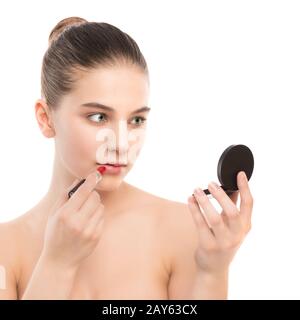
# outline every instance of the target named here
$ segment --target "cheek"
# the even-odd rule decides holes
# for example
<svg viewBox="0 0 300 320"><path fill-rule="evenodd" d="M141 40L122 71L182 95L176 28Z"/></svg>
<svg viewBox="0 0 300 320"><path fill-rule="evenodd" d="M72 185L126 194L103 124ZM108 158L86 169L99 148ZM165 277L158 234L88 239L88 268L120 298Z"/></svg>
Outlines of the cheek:
<svg viewBox="0 0 300 320"><path fill-rule="evenodd" d="M133 164L138 156L140 152L143 147L145 139L145 137L144 135L140 135L136 140L132 142L128 142L129 147L128 152L128 162L129 164Z"/></svg>
<svg viewBox="0 0 300 320"><path fill-rule="evenodd" d="M74 121L58 133L56 138L57 142L58 151L65 165L72 171L80 172L85 173L91 166L95 164L95 157L97 144L96 137L96 131L93 127L85 125L79 122Z"/></svg>

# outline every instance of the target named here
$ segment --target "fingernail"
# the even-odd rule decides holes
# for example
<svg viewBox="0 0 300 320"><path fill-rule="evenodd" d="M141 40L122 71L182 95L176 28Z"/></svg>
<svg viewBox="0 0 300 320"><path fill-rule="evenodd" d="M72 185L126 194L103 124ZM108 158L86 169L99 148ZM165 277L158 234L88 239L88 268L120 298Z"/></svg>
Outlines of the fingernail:
<svg viewBox="0 0 300 320"><path fill-rule="evenodd" d="M243 182L247 182L248 181L247 176L243 170L241 174L241 175Z"/></svg>
<svg viewBox="0 0 300 320"><path fill-rule="evenodd" d="M195 193L199 196L204 196L205 195L204 191L200 188L196 188L198 189L195 189Z"/></svg>
<svg viewBox="0 0 300 320"><path fill-rule="evenodd" d="M219 185L213 181L209 183L209 186L211 186L212 190L217 191L220 189Z"/></svg>
<svg viewBox="0 0 300 320"><path fill-rule="evenodd" d="M102 175L97 171L96 172L96 184L102 179Z"/></svg>

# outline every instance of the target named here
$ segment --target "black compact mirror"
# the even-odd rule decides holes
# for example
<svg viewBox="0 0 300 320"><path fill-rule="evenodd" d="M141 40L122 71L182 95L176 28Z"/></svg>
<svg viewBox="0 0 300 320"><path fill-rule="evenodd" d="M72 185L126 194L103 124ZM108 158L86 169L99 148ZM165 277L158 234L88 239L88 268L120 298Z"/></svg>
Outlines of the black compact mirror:
<svg viewBox="0 0 300 320"><path fill-rule="evenodd" d="M237 176L238 172L243 171L245 172L249 181L252 175L254 167L254 159L253 155L251 151L247 146L240 144L236 145L232 145L225 149L220 158L218 164L217 171L217 175L222 189L229 195L233 193L238 190L237 181ZM202 191L204 191L207 196L211 192L207 189Z"/></svg>

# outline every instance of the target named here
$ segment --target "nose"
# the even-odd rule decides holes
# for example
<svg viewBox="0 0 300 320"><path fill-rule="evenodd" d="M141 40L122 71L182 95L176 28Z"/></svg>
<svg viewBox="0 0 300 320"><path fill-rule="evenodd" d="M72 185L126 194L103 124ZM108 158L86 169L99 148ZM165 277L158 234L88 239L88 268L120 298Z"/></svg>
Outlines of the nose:
<svg viewBox="0 0 300 320"><path fill-rule="evenodd" d="M114 152L115 153L117 158L117 162L125 164L129 163L128 162L128 158L127 160L129 147L128 138L128 131L127 124L126 120L119 120L116 124L113 129L115 137L114 142L115 140L115 144L113 147L111 144L110 152Z"/></svg>
<svg viewBox="0 0 300 320"><path fill-rule="evenodd" d="M127 122L124 120L119 120L115 128L116 140L116 147L119 153L121 154L127 152L129 147L128 138L128 133Z"/></svg>

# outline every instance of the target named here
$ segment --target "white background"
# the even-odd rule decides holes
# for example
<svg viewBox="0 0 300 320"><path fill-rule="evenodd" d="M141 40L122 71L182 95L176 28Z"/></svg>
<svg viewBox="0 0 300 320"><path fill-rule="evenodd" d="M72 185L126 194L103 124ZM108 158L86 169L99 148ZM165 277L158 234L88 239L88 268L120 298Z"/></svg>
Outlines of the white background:
<svg viewBox="0 0 300 320"><path fill-rule="evenodd" d="M1 104L0 111L1 155L0 220L4 222L22 214L38 202L49 186L54 152L52 139L46 139L40 132L34 114L34 103L40 96L40 72L42 57L48 45L48 35L57 22L69 16L80 16L90 21L107 22L116 26L130 35L136 40L146 59L150 70L151 92L150 100L151 114L149 119L146 143L133 169L126 177L126 181L154 194L184 203L196 186L205 188L211 180L217 181L217 162L224 149L233 144L245 144L253 151L255 162L254 172L249 184L254 198L253 227L231 265L229 299L300 299L299 222L299 132L298 128L300 93L300 1L254 1L105 1L26 1L0 2L0 71Z"/></svg>

